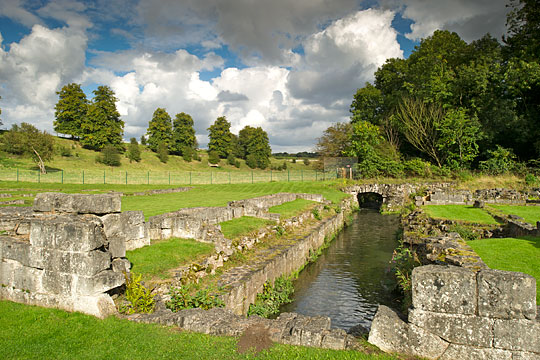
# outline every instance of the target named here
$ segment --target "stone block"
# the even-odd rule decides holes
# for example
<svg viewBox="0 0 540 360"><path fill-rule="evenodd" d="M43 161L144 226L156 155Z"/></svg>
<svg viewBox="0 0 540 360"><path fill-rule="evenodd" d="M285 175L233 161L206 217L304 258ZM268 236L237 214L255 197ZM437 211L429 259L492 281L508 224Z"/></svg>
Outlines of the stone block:
<svg viewBox="0 0 540 360"><path fill-rule="evenodd" d="M451 343L458 344L482 347L491 347L493 339L493 319L485 318L472 315L449 314L437 313L414 309L409 312L408 319L410 323L419 327L442 338L442 339Z"/></svg>
<svg viewBox="0 0 540 360"><path fill-rule="evenodd" d="M115 305L111 297L107 294L100 294L96 296L80 296L74 299L73 310L81 312L101 318L105 318L106 317L117 313Z"/></svg>
<svg viewBox="0 0 540 360"><path fill-rule="evenodd" d="M295 345L301 345L305 346L318 347L321 345L323 338L323 330L330 330L330 318L326 317L311 317L300 315L293 320L291 332L291 343Z"/></svg>
<svg viewBox="0 0 540 360"><path fill-rule="evenodd" d="M517 319L521 318L532 319L536 319L536 281L532 276L522 273L487 269L481 270L478 274L478 309L479 315L489 317L505 319Z"/></svg>
<svg viewBox="0 0 540 360"><path fill-rule="evenodd" d="M132 250L150 244L150 239L148 226L145 222L144 216L142 211L127 211L119 214L109 214L102 217L105 233L110 243L110 249L113 254L113 257L125 257L125 250Z"/></svg>
<svg viewBox="0 0 540 360"><path fill-rule="evenodd" d="M412 299L414 308L420 310L453 314L473 315L476 311L476 275L473 271L454 266L448 266L426 265L427 266L416 267L412 273Z"/></svg>
<svg viewBox="0 0 540 360"><path fill-rule="evenodd" d="M43 275L42 283L44 292L49 294L62 295L66 296L71 295L72 291L73 279L73 275L71 274L60 273L53 271L48 270L44 270Z"/></svg>
<svg viewBox="0 0 540 360"><path fill-rule="evenodd" d="M373 320L368 340L372 344L377 346L382 350L386 352L394 352L431 359L437 359L444 353L449 344L436 336L414 325L405 323L396 313L386 306L380 305L378 310Z"/></svg>
<svg viewBox="0 0 540 360"><path fill-rule="evenodd" d="M38 247L31 247L30 251L31 255L30 266L38 268L45 269L50 271L88 276L92 276L103 270L110 268L111 262L111 258L110 253L99 250L95 250L87 252L70 252L53 249L42 248Z"/></svg>
<svg viewBox="0 0 540 360"><path fill-rule="evenodd" d="M347 339L348 337L345 331L341 329L333 329L331 330L327 330L322 332L323 337L321 342L320 347L323 348L338 350L342 350L346 348L347 344Z"/></svg>
<svg viewBox="0 0 540 360"><path fill-rule="evenodd" d="M540 360L540 354L536 353L526 352L513 352L512 355L512 360Z"/></svg>
<svg viewBox="0 0 540 360"><path fill-rule="evenodd" d="M90 251L107 244L107 241L99 218L91 216L56 216L42 219L35 219L31 222L30 241L32 246L61 250L65 251L80 252Z"/></svg>
<svg viewBox="0 0 540 360"><path fill-rule="evenodd" d="M494 329L494 347L503 349L521 351L540 353L540 322L533 320L519 319L521 320L495 320Z"/></svg>
<svg viewBox="0 0 540 360"><path fill-rule="evenodd" d="M21 241L20 239L4 236L0 237L0 252L2 256L0 259L7 259L11 260L16 261L25 266L29 266L30 260L30 243L27 241Z"/></svg>
<svg viewBox="0 0 540 360"><path fill-rule="evenodd" d="M76 280L74 283L74 293L82 295L94 295L105 292L112 289L120 286L125 283L125 278L122 273L114 272L111 270L104 270L92 277L76 276Z"/></svg>
<svg viewBox="0 0 540 360"><path fill-rule="evenodd" d="M25 292L29 292L34 293L39 292L43 292L42 280L43 278L43 270L28 267L24 266L15 266L13 274L13 281L12 286Z"/></svg>
<svg viewBox="0 0 540 360"><path fill-rule="evenodd" d="M512 359L512 352L504 350L499 349L487 348L477 348L469 346L461 345L450 344L448 348L444 353L439 359L440 360L499 360Z"/></svg>
<svg viewBox="0 0 540 360"><path fill-rule="evenodd" d="M129 273L131 267L131 263L126 259L117 259L119 258L112 260L112 270L115 272L124 273Z"/></svg>
<svg viewBox="0 0 540 360"><path fill-rule="evenodd" d="M38 193L35 198L33 209L37 212L52 212L61 213L84 214L101 214L117 213L121 211L121 197L117 194L75 194L53 193Z"/></svg>

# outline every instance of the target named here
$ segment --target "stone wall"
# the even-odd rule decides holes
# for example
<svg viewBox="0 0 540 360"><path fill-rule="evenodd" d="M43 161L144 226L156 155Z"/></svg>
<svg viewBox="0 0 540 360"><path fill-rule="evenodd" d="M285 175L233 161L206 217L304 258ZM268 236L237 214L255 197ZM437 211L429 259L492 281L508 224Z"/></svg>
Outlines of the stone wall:
<svg viewBox="0 0 540 360"><path fill-rule="evenodd" d="M55 307L71 311L79 311L101 317L116 313L115 305L107 292L124 284L124 271L129 271L129 262L125 259L126 239L112 229L117 225L110 217L125 220L120 212L120 195L93 195L50 193L43 193L36 196L33 209L4 208L0 210L1 217L0 226L5 235L0 236L0 298L18 302L49 307ZM141 214L131 214L125 216L140 218Z"/></svg>
<svg viewBox="0 0 540 360"><path fill-rule="evenodd" d="M487 269L483 269L477 272L454 266L427 265L415 268L412 275L412 293L413 307L409 310L408 322L403 321L389 308L381 306L373 321L368 341L387 352L395 352L432 359L540 359L540 323L537 318L536 295L536 280L527 274Z"/></svg>
<svg viewBox="0 0 540 360"><path fill-rule="evenodd" d="M450 204L463 205L473 205L475 201L482 201L486 203L511 204L522 205L526 203L527 201L528 194L512 189L497 188L493 189L485 189L473 191L465 190L458 190L445 187L447 188L441 188L427 189L427 196L418 196L415 199L417 205L446 205Z"/></svg>

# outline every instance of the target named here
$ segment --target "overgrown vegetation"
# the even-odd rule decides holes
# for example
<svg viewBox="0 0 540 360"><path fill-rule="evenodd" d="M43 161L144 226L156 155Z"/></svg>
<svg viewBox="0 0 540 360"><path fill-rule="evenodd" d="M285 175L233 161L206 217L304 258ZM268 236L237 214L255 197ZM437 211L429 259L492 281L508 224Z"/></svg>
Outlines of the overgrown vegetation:
<svg viewBox="0 0 540 360"><path fill-rule="evenodd" d="M394 274L398 285L404 296L402 307L404 311L409 308L412 303L412 270L417 266L421 265L417 255L412 249L407 247L403 243L394 250L390 264L391 264L391 270Z"/></svg>
<svg viewBox="0 0 540 360"><path fill-rule="evenodd" d="M257 295L255 303L250 305L248 312L248 315L258 315L266 318L271 315L279 313L280 306L291 302L292 301L291 297L294 291L292 280L284 277L278 277L274 282L274 284L267 282L264 284L263 291Z"/></svg>
<svg viewBox="0 0 540 360"><path fill-rule="evenodd" d="M220 289L206 288L194 292L193 285L186 284L180 287L171 287L169 292L170 300L166 303L166 307L174 312L177 312L184 309L195 308L200 308L206 310L216 307L223 307L224 303L220 297L222 290Z"/></svg>
<svg viewBox="0 0 540 360"><path fill-rule="evenodd" d="M155 307L155 302L154 295L152 295L153 289L149 288L146 288L142 282L142 275L138 275L134 273L125 274L126 287L125 298L127 300L127 304L120 304L119 308L119 312L128 314L137 313L152 313Z"/></svg>
<svg viewBox="0 0 540 360"><path fill-rule="evenodd" d="M256 230L265 226L271 225L276 223L274 221L258 218L246 216L242 216L244 217L237 218L227 221L220 223L221 229L223 234L226 238L231 239L237 238L243 235L246 235Z"/></svg>

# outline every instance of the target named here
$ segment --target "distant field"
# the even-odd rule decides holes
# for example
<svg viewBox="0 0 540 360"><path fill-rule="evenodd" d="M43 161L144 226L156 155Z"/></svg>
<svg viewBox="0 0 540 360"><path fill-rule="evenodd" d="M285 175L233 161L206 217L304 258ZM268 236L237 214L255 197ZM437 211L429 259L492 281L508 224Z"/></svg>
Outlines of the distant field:
<svg viewBox="0 0 540 360"><path fill-rule="evenodd" d="M464 221L481 224L497 224L496 220L485 211L479 208L475 208L471 206L463 205L427 205L423 207L428 215L433 218L442 219Z"/></svg>

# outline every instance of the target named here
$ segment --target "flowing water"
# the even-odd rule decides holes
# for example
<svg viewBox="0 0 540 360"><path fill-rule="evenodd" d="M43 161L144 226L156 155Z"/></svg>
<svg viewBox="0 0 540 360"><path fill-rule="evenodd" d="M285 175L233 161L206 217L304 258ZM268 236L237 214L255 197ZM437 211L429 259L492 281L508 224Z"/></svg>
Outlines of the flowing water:
<svg viewBox="0 0 540 360"><path fill-rule="evenodd" d="M363 209L353 215L353 222L339 233L329 247L321 255L316 262L309 265L301 272L295 283L294 301L282 307L281 312L294 312L311 316L329 316L332 321L332 327L347 329L359 324L369 328L379 304L397 308L397 296L393 291L395 287L395 281L389 270L389 264L393 251L397 245L396 234L399 227L399 220L397 216L383 215L376 211Z"/></svg>

